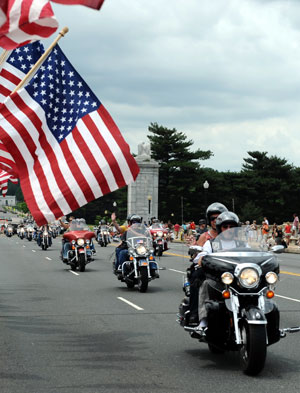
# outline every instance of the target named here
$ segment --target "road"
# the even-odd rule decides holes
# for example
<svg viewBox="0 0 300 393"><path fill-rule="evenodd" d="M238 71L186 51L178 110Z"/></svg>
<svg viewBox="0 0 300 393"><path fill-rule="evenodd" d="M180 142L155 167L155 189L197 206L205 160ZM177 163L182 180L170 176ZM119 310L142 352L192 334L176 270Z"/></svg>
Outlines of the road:
<svg viewBox="0 0 300 393"><path fill-rule="evenodd" d="M35 243L15 237L10 238L0 235L0 362L1 393L105 393L134 392L138 393L213 392L221 391L240 392L298 392L300 384L300 333L289 336L269 348L265 369L259 377L247 377L240 371L238 354L212 355L206 345L192 339L176 322L176 315L180 301L183 297L182 286L183 273L188 265L185 246L172 243L170 251L160 259L160 279L151 282L147 293L139 293L136 289L130 290L112 274L110 259L114 252L114 244L104 249L98 246L95 261L88 265L85 272L74 274L59 260L60 238L55 239L52 248L43 252ZM277 288L277 302L281 311L281 327L300 325L300 255L290 254L281 254L281 280Z"/></svg>

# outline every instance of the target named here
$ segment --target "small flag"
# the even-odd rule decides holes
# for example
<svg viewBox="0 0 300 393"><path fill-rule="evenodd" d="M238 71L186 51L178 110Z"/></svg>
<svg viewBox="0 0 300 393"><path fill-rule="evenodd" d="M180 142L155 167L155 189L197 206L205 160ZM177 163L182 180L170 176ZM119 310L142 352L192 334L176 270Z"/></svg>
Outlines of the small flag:
<svg viewBox="0 0 300 393"><path fill-rule="evenodd" d="M8 180L16 184L18 183L18 179L13 177L13 176L8 173L4 171L1 171L0 174L0 189L2 193L2 196L5 197L7 193L8 187Z"/></svg>

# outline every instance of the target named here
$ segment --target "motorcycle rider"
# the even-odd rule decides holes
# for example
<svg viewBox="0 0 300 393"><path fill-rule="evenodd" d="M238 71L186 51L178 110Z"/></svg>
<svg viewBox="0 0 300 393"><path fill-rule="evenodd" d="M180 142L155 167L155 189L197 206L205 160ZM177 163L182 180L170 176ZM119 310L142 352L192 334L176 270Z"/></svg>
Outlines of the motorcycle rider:
<svg viewBox="0 0 300 393"><path fill-rule="evenodd" d="M128 225L124 225L120 226L119 225L116 220L116 214L112 213L111 217L112 223L116 229L121 235L121 239L122 241L120 245L116 248L116 256L115 271L121 271L122 264L127 260L128 256L128 247L126 241L126 232L131 225L135 223L141 223L142 219L139 215L135 214L130 215L127 217L127 221Z"/></svg>
<svg viewBox="0 0 300 393"><path fill-rule="evenodd" d="M238 227L239 225L239 219L237 215L233 212L225 211L217 217L216 222L216 227L217 235L231 228ZM206 329L207 324L207 313L205 305L205 301L209 299L208 285L208 281L206 279L201 286L199 293L199 318L200 322L198 326L200 330ZM203 250L195 259L200 266L201 264L203 256L213 252L213 244L216 239L208 239L203 246ZM227 240L225 235L223 240L222 238L222 243L218 249L228 249L236 247L236 241L232 237L229 231L229 236Z"/></svg>
<svg viewBox="0 0 300 393"><path fill-rule="evenodd" d="M197 326L199 322L198 315L198 309L199 289L201 285L205 278L203 275L202 268L198 266L198 262L195 258L192 265L190 269L191 273L189 274L190 290L190 303L189 324L192 325ZM214 239L218 234L216 227L216 220L221 213L228 211L225 205L219 202L215 202L208 206L206 213L206 218L211 227L211 229L201 234L199 238L194 244L203 247L207 240Z"/></svg>
<svg viewBox="0 0 300 393"><path fill-rule="evenodd" d="M52 239L51 232L50 228L48 224L41 226L38 231L37 235L37 239L36 239L38 246L41 246L43 233L44 231L48 232L50 236L49 237L49 246L53 245L52 244Z"/></svg>

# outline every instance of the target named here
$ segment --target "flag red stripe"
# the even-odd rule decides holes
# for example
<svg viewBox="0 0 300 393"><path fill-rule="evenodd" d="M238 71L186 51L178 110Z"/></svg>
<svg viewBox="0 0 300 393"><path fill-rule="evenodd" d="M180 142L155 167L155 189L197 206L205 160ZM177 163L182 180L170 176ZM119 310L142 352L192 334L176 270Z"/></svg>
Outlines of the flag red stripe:
<svg viewBox="0 0 300 393"><path fill-rule="evenodd" d="M84 5L91 8L97 9L99 10L104 2L104 0L50 0L53 2L68 5Z"/></svg>
<svg viewBox="0 0 300 393"><path fill-rule="evenodd" d="M18 85L21 80L21 79L4 68L2 68L1 72L1 76L6 79L10 81L12 83L16 85Z"/></svg>
<svg viewBox="0 0 300 393"><path fill-rule="evenodd" d="M41 165L35 154L36 146L32 139L30 134L20 121L11 113L8 110L6 106L3 115L5 118L14 128L21 136L25 145L26 145L32 158L34 162L33 168L40 185L44 198L50 210L60 211L62 213L59 215L63 215L61 210L53 196L50 190L45 174ZM11 98L16 105L27 115L30 110L18 94L14 94ZM15 152L9 146L6 137L3 138L1 137L2 142L6 145L11 152L13 152L13 156L15 156ZM20 176L20 180L24 178L23 172L24 168L20 168L19 170ZM36 117L35 123L39 122L41 127L41 122L35 114L33 114L33 117ZM27 167L25 172L28 174ZM14 157L14 158L16 162L16 158ZM28 204L29 209L31 210L29 206ZM31 121L33 121L32 117Z"/></svg>
<svg viewBox="0 0 300 393"><path fill-rule="evenodd" d="M28 207L35 219L38 225L45 222L45 218L38 206L35 199L34 193L31 186L29 179L29 175L26 163L24 159L17 146L11 137L4 131L2 127L0 127L0 139L5 142L5 143L14 153L14 158L18 161L19 165L20 181L25 201Z"/></svg>
<svg viewBox="0 0 300 393"><path fill-rule="evenodd" d="M113 136L116 142L119 146L129 167L132 174L134 180L135 180L139 172L139 168L133 156L131 155L128 144L125 141L113 119L103 105L101 105L98 110L99 113L101 117L107 128Z"/></svg>
<svg viewBox="0 0 300 393"><path fill-rule="evenodd" d="M123 176L117 161L99 130L89 115L85 115L82 119L86 126L88 128L100 150L101 150L108 163L113 174L116 182L119 188L123 187L126 184Z"/></svg>
<svg viewBox="0 0 300 393"><path fill-rule="evenodd" d="M18 107L30 120L39 134L39 142L41 147L48 159L49 163L51 167L51 171L54 177L61 192L72 210L76 210L80 207L78 203L64 178L59 166L57 158L51 146L47 140L43 127L42 123L36 112L29 107L18 95L14 97L14 101ZM36 149L36 145L34 143L34 150L31 154L33 155ZM48 188L48 181L47 186Z"/></svg>
<svg viewBox="0 0 300 393"><path fill-rule="evenodd" d="M82 154L85 158L90 168L98 182L103 194L109 193L111 191L109 187L106 179L103 174L102 170L99 166L97 162L85 141L78 129L79 128L75 127L72 132L73 138L76 143Z"/></svg>
<svg viewBox="0 0 300 393"><path fill-rule="evenodd" d="M85 177L82 173L67 144L66 140L63 140L60 144L63 154L68 165L71 168L73 176L79 185L87 201L90 201L95 199L94 193L92 191Z"/></svg>

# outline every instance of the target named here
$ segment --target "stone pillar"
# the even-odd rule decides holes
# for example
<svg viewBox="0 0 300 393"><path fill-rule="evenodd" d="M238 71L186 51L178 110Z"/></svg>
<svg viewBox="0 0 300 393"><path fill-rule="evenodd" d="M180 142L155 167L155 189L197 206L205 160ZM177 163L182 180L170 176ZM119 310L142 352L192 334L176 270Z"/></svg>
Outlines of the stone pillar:
<svg viewBox="0 0 300 393"><path fill-rule="evenodd" d="M158 217L158 187L159 169L159 165L156 161L152 160L150 156L145 154L141 154L135 157L140 169L140 172L135 182L130 184L128 187L127 212L129 214L135 213L143 217L143 221L148 222L152 216Z"/></svg>

